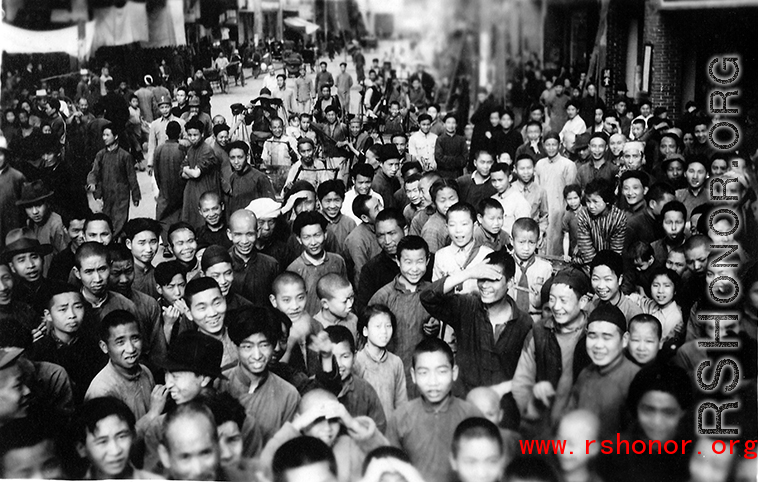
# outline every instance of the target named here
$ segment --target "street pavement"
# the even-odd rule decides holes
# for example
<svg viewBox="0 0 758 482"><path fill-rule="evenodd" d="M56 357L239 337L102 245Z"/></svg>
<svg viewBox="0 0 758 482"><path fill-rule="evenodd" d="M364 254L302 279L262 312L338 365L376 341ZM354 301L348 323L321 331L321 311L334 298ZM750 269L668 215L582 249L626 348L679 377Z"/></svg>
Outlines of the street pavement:
<svg viewBox="0 0 758 482"><path fill-rule="evenodd" d="M215 92L211 99L211 109L212 115L220 114L226 117L228 122L231 120L231 105L237 103L247 104L253 99L259 96L259 92L263 86L263 75L269 75L264 73L256 79L251 76L251 70L246 68L246 83L244 87L240 85L235 86L233 80L226 93ZM157 190L153 181L145 172L138 172L137 175L142 195L142 201L138 207L132 205L130 209L130 218L139 217L155 218ZM325 60L328 66L327 70L332 73L335 79L340 70L338 65L345 60L348 65L347 71L351 74L355 84L356 80L355 69L351 58L342 54L331 61L327 58L318 59L321 61ZM357 88L354 88L351 94L351 112L356 112L360 99L360 94ZM287 78L287 86L294 89L294 78ZM282 71L282 63L275 63L278 73ZM383 50L381 45L378 52L371 52L371 55L380 54ZM309 72L308 76L315 76ZM336 90L332 93L336 95Z"/></svg>
<svg viewBox="0 0 758 482"><path fill-rule="evenodd" d="M246 104L258 96L263 84L263 73L256 79L252 77L250 69L246 69L246 86L235 86L233 82L227 89L227 93L215 92L211 99L211 109L212 115L220 114L226 117L228 122L231 120L231 113L230 106L235 103ZM137 176L142 196L142 200L139 206L130 205L130 218L143 217L155 219L156 198L158 193L154 180L147 173L138 171ZM360 100L360 94L356 84L356 73L351 57L343 54L330 61L327 56L318 60L327 62L327 69L335 78L340 71L339 64L344 61L348 64L347 70L354 79L354 88L351 94L351 112L357 112ZM391 42L383 42L376 51L364 52L369 64L372 57L382 58L384 52L393 47ZM294 78L287 78L287 86L294 89ZM163 261L161 249L153 263L157 263ZM275 63L278 73L282 71L282 63ZM90 204L95 210L99 207L90 197ZM336 88L332 93L336 96ZM308 71L309 76L315 76Z"/></svg>

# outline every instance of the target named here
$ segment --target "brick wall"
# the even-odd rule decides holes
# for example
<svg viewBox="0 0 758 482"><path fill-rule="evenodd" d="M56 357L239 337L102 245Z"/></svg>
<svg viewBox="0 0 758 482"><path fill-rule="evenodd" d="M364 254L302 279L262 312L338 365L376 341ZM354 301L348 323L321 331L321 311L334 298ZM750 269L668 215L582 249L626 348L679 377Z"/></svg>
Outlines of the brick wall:
<svg viewBox="0 0 758 482"><path fill-rule="evenodd" d="M643 43L653 45L653 53L651 79L651 99L654 106L662 106L668 108L670 117L675 117L679 110L678 106L682 93L682 62L683 36L681 31L673 22L670 13L659 10L659 0L646 0L643 36Z"/></svg>

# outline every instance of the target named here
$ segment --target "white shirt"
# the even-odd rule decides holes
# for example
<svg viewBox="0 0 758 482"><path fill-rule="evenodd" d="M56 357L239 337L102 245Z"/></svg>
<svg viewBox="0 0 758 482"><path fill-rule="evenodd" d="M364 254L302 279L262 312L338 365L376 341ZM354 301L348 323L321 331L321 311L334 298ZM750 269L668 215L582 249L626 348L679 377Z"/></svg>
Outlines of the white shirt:
<svg viewBox="0 0 758 482"><path fill-rule="evenodd" d="M358 195L355 189L350 189L345 195L341 210L341 213L346 216L355 221L357 226L362 223L361 219L354 215L352 208L353 202ZM378 200L380 209L383 209L383 201L382 197L371 189L370 188L368 195Z"/></svg>
<svg viewBox="0 0 758 482"><path fill-rule="evenodd" d="M563 141L565 132L573 132L577 136L587 131L587 127L583 119L578 114L572 119L567 120L559 134L561 141Z"/></svg>
<svg viewBox="0 0 758 482"><path fill-rule="evenodd" d="M468 264L463 266L459 263L460 259L456 259L456 255L461 249L453 243L438 250L434 257L434 263L432 281L436 281L446 276L461 272L467 267L483 262L487 255L494 251L486 246L479 246L478 251ZM470 279L455 288L455 293L458 294L478 293L477 279ZM469 253L463 255L468 258ZM471 249L477 249L474 245Z"/></svg>
<svg viewBox="0 0 758 482"><path fill-rule="evenodd" d="M266 75L263 80L263 88L268 88L269 90L272 94L277 90L279 90L276 75Z"/></svg>
<svg viewBox="0 0 758 482"><path fill-rule="evenodd" d="M424 134L420 130L410 136L408 144L408 150L413 160L421 163L425 171L436 169L435 152L435 147L438 136L430 131L428 134Z"/></svg>
<svg viewBox="0 0 758 482"><path fill-rule="evenodd" d="M531 217L531 207L529 203L515 187L511 186L502 194L496 194L492 197L500 202L504 210L504 220L502 230L511 235L513 225L516 220L523 217Z"/></svg>

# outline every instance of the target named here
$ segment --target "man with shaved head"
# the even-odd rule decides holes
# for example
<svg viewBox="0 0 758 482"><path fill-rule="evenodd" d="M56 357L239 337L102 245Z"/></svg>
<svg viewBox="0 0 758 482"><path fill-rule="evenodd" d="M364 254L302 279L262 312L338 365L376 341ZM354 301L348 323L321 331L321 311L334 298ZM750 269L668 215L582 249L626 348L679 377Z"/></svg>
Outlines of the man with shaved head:
<svg viewBox="0 0 758 482"><path fill-rule="evenodd" d="M292 422L286 422L282 427L266 445L261 455L261 463L270 468L275 451L286 442L302 435L311 436L324 442L334 453L337 463L338 482L347 482L360 479L362 463L367 453L376 448L389 445L388 441L377 428L373 420L366 416L352 417L334 394L322 389L314 389L302 396L297 413Z"/></svg>
<svg viewBox="0 0 758 482"><path fill-rule="evenodd" d="M196 401L178 405L166 415L163 424L163 435L158 450L161 462L166 470L167 478L174 480L230 480L220 467L220 451L218 441L216 425L210 409Z"/></svg>
<svg viewBox="0 0 758 482"><path fill-rule="evenodd" d="M588 441L597 440L600 433L600 422L597 416L588 410L576 410L566 413L562 418L557 428L556 439L566 440L566 449L557 456L561 471L565 480L599 480L591 462L596 458L600 450L599 441L588 445Z"/></svg>
<svg viewBox="0 0 758 482"><path fill-rule="evenodd" d="M503 443L504 453L508 462L518 454L519 445L518 441L522 438L518 432L502 427L503 423L503 419L506 414L501 405L501 400L499 396L492 388L486 386L483 386L472 389L466 396L466 401L472 404L481 411L485 418L498 426ZM510 420L514 419L512 415L508 419Z"/></svg>
<svg viewBox="0 0 758 482"><path fill-rule="evenodd" d="M270 303L268 299L273 281L280 271L279 263L270 256L257 252L255 245L257 238L257 219L253 213L244 209L236 210L231 216L228 225L227 234L232 244L229 253L231 255L234 278L232 289L255 305L266 306Z"/></svg>

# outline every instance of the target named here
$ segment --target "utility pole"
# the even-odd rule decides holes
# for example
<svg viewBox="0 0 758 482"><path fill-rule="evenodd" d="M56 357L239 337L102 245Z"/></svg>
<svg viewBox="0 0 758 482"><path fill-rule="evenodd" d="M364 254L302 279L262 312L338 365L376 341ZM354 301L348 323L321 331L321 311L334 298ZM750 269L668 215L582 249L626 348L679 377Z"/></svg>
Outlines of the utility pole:
<svg viewBox="0 0 758 482"><path fill-rule="evenodd" d="M479 18L474 23L479 25L477 29L479 33L478 40L479 54L478 77L477 87L486 87L490 82L490 78L489 73L492 62L492 34L495 14L494 7L494 2L491 0L479 0Z"/></svg>
<svg viewBox="0 0 758 482"><path fill-rule="evenodd" d="M278 0L277 23L277 37L279 41L283 41L283 0Z"/></svg>
<svg viewBox="0 0 758 482"><path fill-rule="evenodd" d="M254 42L263 42L263 35L262 0L253 0L254 10Z"/></svg>
<svg viewBox="0 0 758 482"><path fill-rule="evenodd" d="M323 0L324 2L324 13L323 11L324 19L324 45L326 45L328 34L328 6L329 0Z"/></svg>

